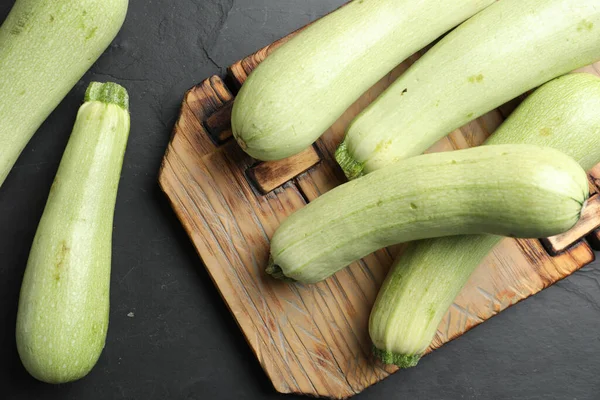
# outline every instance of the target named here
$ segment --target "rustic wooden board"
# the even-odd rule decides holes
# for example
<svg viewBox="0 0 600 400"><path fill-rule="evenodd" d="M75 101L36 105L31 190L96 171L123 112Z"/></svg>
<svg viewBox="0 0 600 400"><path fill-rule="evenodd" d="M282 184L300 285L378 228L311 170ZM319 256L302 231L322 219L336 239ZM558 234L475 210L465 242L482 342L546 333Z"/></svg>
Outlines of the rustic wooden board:
<svg viewBox="0 0 600 400"><path fill-rule="evenodd" d="M213 76L190 90L185 96L177 123L161 169L159 181L215 283L246 338L277 391L335 398L349 397L392 374L397 369L376 363L370 355L371 345L367 330L368 317L378 290L396 254L401 251L401 246L380 251L350 266L325 282L310 286L284 283L272 279L265 274L270 238L283 219L317 197L343 182L345 178L332 157L348 123L419 56L414 56L383 79L350 108L312 148L295 159L275 163L261 164L247 156L231 138L229 118L234 93L250 73L285 38L230 67L228 79L232 82L228 88L219 77ZM551 240L554 246L569 249L557 256L550 256L538 240L504 240L474 274L442 322L430 350L436 349L512 305L540 291L592 261L594 255L588 244L581 240L579 232L590 232L593 224L587 219L585 229ZM513 101L454 132L432 147L431 151L445 151L479 145L493 132L517 103ZM600 182L600 167L591 172L592 182ZM597 73L597 65L586 70Z"/></svg>

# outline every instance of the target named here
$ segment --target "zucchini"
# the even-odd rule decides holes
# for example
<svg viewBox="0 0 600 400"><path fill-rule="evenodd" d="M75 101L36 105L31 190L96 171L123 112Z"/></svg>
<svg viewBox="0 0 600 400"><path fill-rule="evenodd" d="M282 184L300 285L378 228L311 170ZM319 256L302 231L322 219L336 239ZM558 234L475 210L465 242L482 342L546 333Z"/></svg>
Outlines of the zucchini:
<svg viewBox="0 0 600 400"><path fill-rule="evenodd" d="M578 221L583 206L589 194L587 175L575 161L556 150L527 145L481 147L453 152L423 155L409 159L340 186L322 196L286 219L276 232L271 243L272 260L267 270L272 276L308 283L314 283L325 279L352 262L386 246L420 239L470 233L484 233L527 238L549 236L567 231Z"/></svg>
<svg viewBox="0 0 600 400"><path fill-rule="evenodd" d="M362 94L401 62L436 39L445 32L494 2L493 0L355 0L311 25L271 54L247 79L235 100L232 116L232 131L239 144L252 157L262 160L278 160L300 153L318 139Z"/></svg>
<svg viewBox="0 0 600 400"><path fill-rule="evenodd" d="M33 377L48 383L62 383L77 380L88 374L98 360L104 346L107 332L109 312L109 294L113 217L118 185L130 126L127 91L114 83L92 83L87 90L85 102L79 110L72 135L66 148L32 246L21 289L17 318L16 337L18 351L24 366Z"/></svg>
<svg viewBox="0 0 600 400"><path fill-rule="evenodd" d="M350 179L373 171L402 159L420 154L440 139L457 128L527 91L556 77L600 59L600 3L596 0L502 0L482 11L449 34L419 60L350 124L345 140L337 151L336 158Z"/></svg>
<svg viewBox="0 0 600 400"><path fill-rule="evenodd" d="M414 366L429 346L444 315L473 272L500 241L502 237L487 235L466 235L420 241L410 244L405 254L398 258L381 290L371 315L369 328L376 354L384 363L397 365L403 368ZM570 74L547 83L526 99L522 104L488 140L485 145L520 144L531 144L551 147L564 152L575 159L584 169L589 170L600 161L600 78L587 74ZM557 209L547 208L548 215L551 219L556 215Z"/></svg>
<svg viewBox="0 0 600 400"><path fill-rule="evenodd" d="M109 45L123 24L128 6L128 0L17 0L0 29L0 91L2 98L0 105L0 187L24 148L38 128Z"/></svg>
<svg viewBox="0 0 600 400"><path fill-rule="evenodd" d="M487 145L510 144L528 144L554 148L565 153L575 159L586 171L591 169L600 162L600 93L600 77L585 73L575 73L560 77L544 85L537 90L521 104L485 143Z"/></svg>
<svg viewBox="0 0 600 400"><path fill-rule="evenodd" d="M373 345L373 354L385 364L393 364L401 368L409 368L417 365L420 359L431 343L444 316L474 271L491 251L503 238L503 236L479 234L481 235L461 235L422 240L410 243L402 255L397 258L379 293L371 314L369 324L369 332Z"/></svg>

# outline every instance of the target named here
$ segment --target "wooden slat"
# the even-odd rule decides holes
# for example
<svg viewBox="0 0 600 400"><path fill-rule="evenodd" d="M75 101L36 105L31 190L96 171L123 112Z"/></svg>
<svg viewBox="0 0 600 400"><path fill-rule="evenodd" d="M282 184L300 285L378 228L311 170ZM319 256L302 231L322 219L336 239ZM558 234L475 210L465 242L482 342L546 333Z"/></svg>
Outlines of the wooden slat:
<svg viewBox="0 0 600 400"><path fill-rule="evenodd" d="M600 191L600 164L595 166L592 170L588 171L588 177L590 181L590 185L592 193L599 193Z"/></svg>
<svg viewBox="0 0 600 400"><path fill-rule="evenodd" d="M577 224L569 231L559 235L549 238L542 239L542 242L550 254L555 255L562 252L593 232L600 227L600 195L595 195L588 200L588 201Z"/></svg>
<svg viewBox="0 0 600 400"><path fill-rule="evenodd" d="M588 176L590 181L591 193L600 193L600 164L595 166L592 170L588 171ZM587 239L591 246L596 250L600 250L600 230L596 229L587 236ZM591 69L595 72L600 70L600 67L596 67L595 69ZM600 66L600 62L594 65ZM600 72L597 72L599 76L600 76Z"/></svg>
<svg viewBox="0 0 600 400"><path fill-rule="evenodd" d="M356 102L320 139L307 157L257 165L229 137L228 115L234 97L219 78L213 77L190 90L186 95L159 176L160 184L249 344L278 392L337 398L347 398L394 373L396 368L383 366L373 360L367 326L372 304L394 258L403 249L403 245L379 251L353 264L325 282L309 286L279 282L267 277L264 271L269 255L269 240L281 222L289 215L324 193L344 182L345 178L332 157L349 122L420 56L416 55L390 73ZM586 243L579 241L558 256L550 256L539 241L505 239L476 271L444 318L430 350L436 349L498 313L569 275L594 259L594 254ZM516 104L486 114L433 145L429 152L444 151L479 145L493 132ZM275 48L292 36L288 37L229 67L233 92L242 84L250 72ZM593 182L600 177L594 170L590 172ZM259 183L257 191L248 176ZM577 235L570 235L569 241L575 240Z"/></svg>
<svg viewBox="0 0 600 400"><path fill-rule="evenodd" d="M248 175L261 193L266 194L272 191L310 169L320 162L320 157L312 146L304 151L296 155L283 160L260 163L248 170Z"/></svg>
<svg viewBox="0 0 600 400"><path fill-rule="evenodd" d="M232 137L231 116L233 105L233 101L227 103L217 110L203 121L204 126L209 134L217 144L222 144L230 138Z"/></svg>

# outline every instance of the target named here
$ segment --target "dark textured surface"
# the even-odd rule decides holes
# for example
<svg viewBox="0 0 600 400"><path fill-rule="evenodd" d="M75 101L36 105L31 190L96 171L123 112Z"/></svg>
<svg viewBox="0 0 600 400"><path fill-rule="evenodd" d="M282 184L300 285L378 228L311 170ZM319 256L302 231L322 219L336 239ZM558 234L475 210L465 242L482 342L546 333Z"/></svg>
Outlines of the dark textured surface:
<svg viewBox="0 0 600 400"><path fill-rule="evenodd" d="M199 261L193 249L158 188L156 177L184 91L209 75L223 72L226 66L341 4L344 0L134 0L126 24L117 40L47 121L28 146L0 192L0 399L227 399L290 398L275 394ZM113 80L126 86L131 94L132 131L121 183L115 219L111 322L106 348L95 370L83 381L55 388L35 382L22 368L13 342L18 293L33 235L85 89L90 80ZM359 399L599 399L600 391L600 270L595 264L538 295L505 312L423 360L417 369L405 371L366 391ZM0 3L0 19L4 19L14 1L10 0Z"/></svg>

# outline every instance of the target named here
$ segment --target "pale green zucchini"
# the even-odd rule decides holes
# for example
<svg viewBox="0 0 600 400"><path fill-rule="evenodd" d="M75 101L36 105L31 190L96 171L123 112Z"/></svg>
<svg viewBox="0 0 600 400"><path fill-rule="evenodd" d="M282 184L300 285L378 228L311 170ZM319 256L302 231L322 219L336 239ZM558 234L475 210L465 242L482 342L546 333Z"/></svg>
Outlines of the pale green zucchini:
<svg viewBox="0 0 600 400"><path fill-rule="evenodd" d="M576 162L556 150L526 145L481 147L453 152L424 155L412 158L335 188L286 219L276 232L271 243L272 262L267 271L274 276L306 283L321 281L353 262L383 247L419 239L470 233L485 233L529 238L548 236L564 232L576 224L589 193L586 174Z"/></svg>
<svg viewBox="0 0 600 400"><path fill-rule="evenodd" d="M42 123L110 44L123 24L128 6L128 0L17 0L0 29L0 92L3 96L0 105L0 187L25 146Z"/></svg>
<svg viewBox="0 0 600 400"><path fill-rule="evenodd" d="M473 272L494 247L503 239L499 236L481 235L464 235L415 242L410 244L406 253L398 258L381 290L370 318L370 334L375 347L375 354L385 363L397 365L404 368L416 365L421 356L429 346L444 315ZM559 78L544 85L528 98L492 136L485 144L490 145L513 144L531 144L551 147L564 152L574 158L584 169L589 170L600 161L600 78L587 74L573 74ZM549 218L554 218L559 211L550 207L546 211Z"/></svg>
<svg viewBox="0 0 600 400"><path fill-rule="evenodd" d="M49 383L63 383L79 379L87 375L96 363L104 347L108 324L113 220L117 191L130 125L127 93L124 88L112 83L103 84L92 83L86 94L86 100L79 111L72 135L66 148L32 246L21 290L17 320L16 336L18 352L26 369L37 379Z"/></svg>
<svg viewBox="0 0 600 400"><path fill-rule="evenodd" d="M600 3L596 0L501 0L470 19L444 38L408 70L350 124L345 140L335 155L349 179L373 171L402 159L420 154L448 133L511 99L556 77L600 59Z"/></svg>
<svg viewBox="0 0 600 400"><path fill-rule="evenodd" d="M589 170L600 162L600 78L594 75L583 73L574 73L558 78L544 85L538 89L522 103L485 143L486 145L509 144L528 144L554 148L573 157L585 170Z"/></svg>
<svg viewBox="0 0 600 400"><path fill-rule="evenodd" d="M432 42L445 32L494 2L493 0L355 0L311 25L275 51L249 76L235 100L232 117L233 133L241 147L252 157L262 160L282 159L303 151L321 136L362 94L403 60Z"/></svg>

